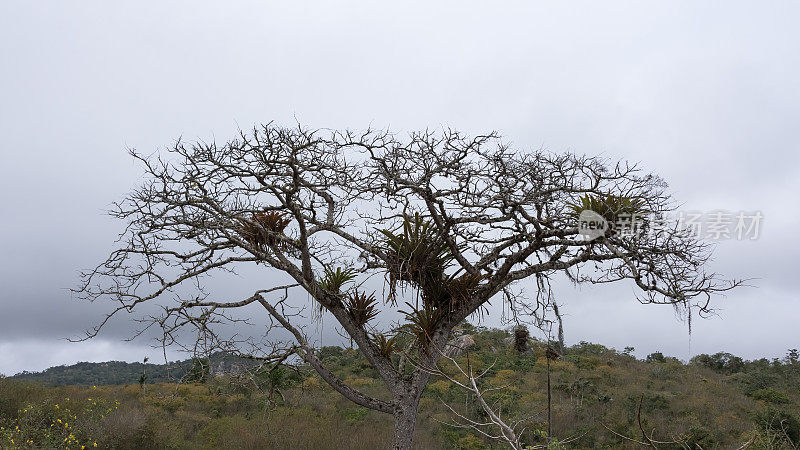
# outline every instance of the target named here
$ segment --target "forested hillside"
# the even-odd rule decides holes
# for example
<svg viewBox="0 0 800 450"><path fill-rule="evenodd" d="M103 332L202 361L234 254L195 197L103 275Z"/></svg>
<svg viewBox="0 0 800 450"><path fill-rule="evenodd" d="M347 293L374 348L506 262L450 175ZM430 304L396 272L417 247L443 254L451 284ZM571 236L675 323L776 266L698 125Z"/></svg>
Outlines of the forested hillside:
<svg viewBox="0 0 800 450"><path fill-rule="evenodd" d="M379 448L391 445L392 417L356 406L338 395L307 368L271 367L254 374L248 372L196 379L201 383L138 385L137 371L143 365L119 363L81 364L38 374L22 376L61 384L68 379L84 385L97 380L98 386L47 387L40 383L12 378L0 379L0 447L19 445L30 447L97 445L104 448ZM696 356L687 364L656 352L641 360L631 357L629 348L622 352L586 342L565 349L563 355L550 360L552 448L636 448L640 445L626 438L642 440L642 428L656 441L672 441L658 448L735 448L750 442L750 448L793 448L800 443L800 365L796 351L789 351L784 359L748 361L726 353ZM470 347L455 360L485 374L479 381L489 401L508 422L525 419L524 442L529 445L547 444L548 361L544 343L531 340L520 349L510 331L478 328L467 325L461 329ZM457 413L480 422L486 418L474 397L441 376L430 383L423 396L416 440L416 448L498 448L502 446L473 429L452 426ZM345 382L379 398L384 388L373 371L354 349L324 347L319 354ZM148 365L146 370L160 377L164 366ZM101 380L119 384L100 387Z"/></svg>
<svg viewBox="0 0 800 450"><path fill-rule="evenodd" d="M145 383L160 383L179 382L190 373L193 367L200 365L199 369L213 375L236 373L254 365L254 361L220 353L214 353L210 357L199 360L195 358L165 364L113 361L97 363L81 362L71 365L64 365L52 367L40 372L23 372L10 377L14 379L36 381L48 385L60 386L67 385L121 385L135 383L139 383L143 373L146 377Z"/></svg>

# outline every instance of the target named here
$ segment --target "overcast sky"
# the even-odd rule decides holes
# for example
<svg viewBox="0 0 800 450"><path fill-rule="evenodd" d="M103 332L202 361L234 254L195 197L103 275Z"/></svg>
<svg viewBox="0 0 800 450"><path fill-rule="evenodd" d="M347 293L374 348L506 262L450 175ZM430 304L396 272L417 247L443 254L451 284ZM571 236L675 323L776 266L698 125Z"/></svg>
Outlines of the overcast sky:
<svg viewBox="0 0 800 450"><path fill-rule="evenodd" d="M102 212L137 184L142 171L125 152L130 147L147 153L163 149L177 138L225 141L241 129L266 121L332 128L388 127L398 132L448 125L472 134L496 130L521 150L543 148L632 160L664 177L685 210L761 211L764 217L758 240L720 242L712 268L731 277L755 278L755 288L743 288L715 301L719 316L694 323L692 338L669 307L640 305L630 285L558 289L568 343L586 340L617 348L633 345L640 356L657 350L684 359L698 353L729 351L748 358L784 356L786 349L800 347L798 288L798 224L800 89L800 5L796 2L479 2L379 2L264 5L260 2L131 2L126 6L104 2L4 2L0 3L0 366L5 374L79 361L134 360L157 355L146 340L123 342L132 328L123 317L93 341L74 345L63 340L93 325L109 306L74 301L67 289L76 285L79 271L104 259L122 225ZM499 312L493 311L486 324L499 324Z"/></svg>

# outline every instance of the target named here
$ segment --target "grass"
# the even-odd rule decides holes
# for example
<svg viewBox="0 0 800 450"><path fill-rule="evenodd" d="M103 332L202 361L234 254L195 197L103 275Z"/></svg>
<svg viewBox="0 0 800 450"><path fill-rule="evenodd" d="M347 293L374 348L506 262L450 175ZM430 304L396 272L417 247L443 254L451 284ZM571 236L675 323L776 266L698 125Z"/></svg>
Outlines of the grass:
<svg viewBox="0 0 800 450"><path fill-rule="evenodd" d="M0 448L75 448L164 449L225 448L370 449L391 447L392 417L356 406L339 395L309 371L281 382L283 398L235 384L229 378L217 378L205 384L150 384L144 394L138 385L80 386L49 387L33 382L0 378ZM703 357L688 365L669 357L643 361L598 345L584 343L568 348L563 358L552 362L553 434L558 439L579 435L567 448L636 448L604 428L636 438L640 433L635 415L641 398L644 427L663 440L682 438L694 448L734 448L757 434L753 449L789 448L800 439L800 365L795 361L739 362L735 369L705 363ZM546 368L542 343L533 343L531 351L520 355L512 349L511 333L501 330L470 329L477 343L469 358L473 367L493 367L482 381L486 386L506 386L500 391L491 391L489 400L502 407L505 418L527 417L528 430L523 439L530 444L545 442L546 416ZM501 448L472 431L446 425L453 420L444 403L478 419L482 411L455 384L433 378L421 400L415 448L487 449ZM369 395L386 397L384 386L354 350L328 347L319 353L341 378Z"/></svg>

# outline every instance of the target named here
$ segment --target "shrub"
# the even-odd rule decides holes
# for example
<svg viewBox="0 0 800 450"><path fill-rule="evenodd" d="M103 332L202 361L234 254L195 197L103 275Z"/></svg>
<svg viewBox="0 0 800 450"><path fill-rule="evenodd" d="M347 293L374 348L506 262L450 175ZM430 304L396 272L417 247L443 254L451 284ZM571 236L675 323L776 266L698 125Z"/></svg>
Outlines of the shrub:
<svg viewBox="0 0 800 450"><path fill-rule="evenodd" d="M67 397L59 400L46 398L38 402L24 404L11 420L6 418L0 422L0 448L16 448L20 446L36 448L89 447L97 447L97 429L92 425L99 422L118 409L118 402L111 404L100 399L71 399Z"/></svg>
<svg viewBox="0 0 800 450"><path fill-rule="evenodd" d="M30 382L13 380L8 378L0 377L0 423L9 420L15 420L18 416L18 412L28 403L33 402L37 402L45 395L45 388L39 384Z"/></svg>
<svg viewBox="0 0 800 450"><path fill-rule="evenodd" d="M686 448L715 448L718 444L712 432L707 428L699 425L691 427L684 443Z"/></svg>
<svg viewBox="0 0 800 450"><path fill-rule="evenodd" d="M183 379L183 382L190 383L198 383L202 384L207 382L209 380L210 372L210 362L209 358L193 358L191 367Z"/></svg>
<svg viewBox="0 0 800 450"><path fill-rule="evenodd" d="M429 383L427 387L431 394L441 397L445 395L453 384L446 380L439 380L432 383Z"/></svg>
<svg viewBox="0 0 800 450"><path fill-rule="evenodd" d="M361 407L355 407L353 408L344 408L341 412L344 419L350 424L358 422L362 420L369 414L369 410L365 408Z"/></svg>
<svg viewBox="0 0 800 450"><path fill-rule="evenodd" d="M481 439L472 434L468 434L458 440L457 445L457 449L470 450L481 450L489 448Z"/></svg>
<svg viewBox="0 0 800 450"><path fill-rule="evenodd" d="M783 404L790 403L789 397L785 394L779 391L769 388L764 389L758 389L751 392L748 395L754 399L759 400L765 401L769 403L778 404Z"/></svg>
<svg viewBox="0 0 800 450"><path fill-rule="evenodd" d="M756 422L762 430L768 433L774 433L779 437L788 440L796 447L800 442L800 420L796 415L784 410L779 410L772 407L756 415Z"/></svg>
<svg viewBox="0 0 800 450"><path fill-rule="evenodd" d="M128 407L113 411L96 423L96 428L93 430L100 448L133 449L159 448L159 441L149 421L146 413L138 407Z"/></svg>
<svg viewBox="0 0 800 450"><path fill-rule="evenodd" d="M691 364L707 367L719 373L730 374L739 372L743 370L745 366L744 361L740 357L724 352L719 352L713 355L701 354L694 357L690 360Z"/></svg>

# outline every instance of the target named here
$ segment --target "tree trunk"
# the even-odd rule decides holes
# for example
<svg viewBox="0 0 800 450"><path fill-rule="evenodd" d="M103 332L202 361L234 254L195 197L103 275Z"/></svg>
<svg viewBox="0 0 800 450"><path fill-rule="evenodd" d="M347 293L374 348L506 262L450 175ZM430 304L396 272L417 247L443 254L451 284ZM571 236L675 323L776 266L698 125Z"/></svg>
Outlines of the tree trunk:
<svg viewBox="0 0 800 450"><path fill-rule="evenodd" d="M412 447L413 439L419 402L419 395L410 395L401 400L400 404L394 414L395 425L394 434L394 441L393 448L396 450L410 450Z"/></svg>

